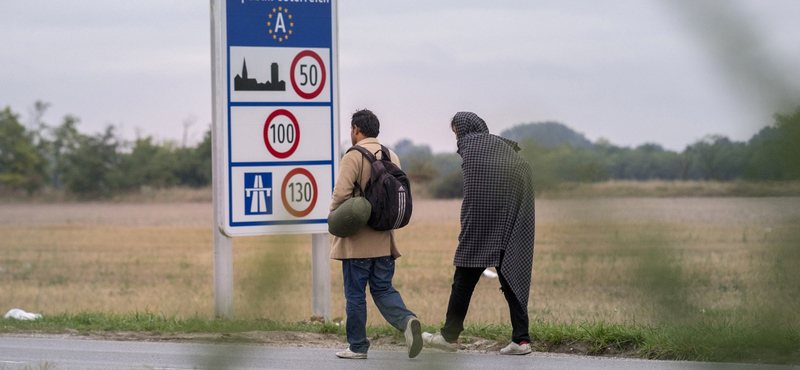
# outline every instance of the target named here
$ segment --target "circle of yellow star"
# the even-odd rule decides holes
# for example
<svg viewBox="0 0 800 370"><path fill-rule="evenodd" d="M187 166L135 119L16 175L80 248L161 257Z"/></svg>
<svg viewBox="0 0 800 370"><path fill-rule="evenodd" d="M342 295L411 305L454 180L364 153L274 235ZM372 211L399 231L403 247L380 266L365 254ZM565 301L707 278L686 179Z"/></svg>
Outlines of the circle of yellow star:
<svg viewBox="0 0 800 370"><path fill-rule="evenodd" d="M277 40L280 42L287 40L289 35L293 34L293 30L291 28L295 26L293 21L288 22L288 30L282 27L284 31L283 35L279 37L278 35L278 29L272 29L273 24L270 20L275 19L273 16L275 12L282 13L286 14L291 21L292 17L293 19L292 14L287 13L289 12L288 8L281 6L276 8L272 8L272 14L268 14L269 21L267 23L268 30L268 34L272 35L272 38Z"/></svg>

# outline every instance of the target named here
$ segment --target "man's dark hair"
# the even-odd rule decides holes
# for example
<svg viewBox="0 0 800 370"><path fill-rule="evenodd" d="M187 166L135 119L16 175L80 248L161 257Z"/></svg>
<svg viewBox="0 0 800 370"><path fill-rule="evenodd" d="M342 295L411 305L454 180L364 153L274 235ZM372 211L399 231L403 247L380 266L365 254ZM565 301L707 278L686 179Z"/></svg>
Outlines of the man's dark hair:
<svg viewBox="0 0 800 370"><path fill-rule="evenodd" d="M374 138L378 136L380 128L380 123L377 117L374 113L367 109L357 110L352 116L351 121L351 129L354 125L359 128L362 134L367 137Z"/></svg>

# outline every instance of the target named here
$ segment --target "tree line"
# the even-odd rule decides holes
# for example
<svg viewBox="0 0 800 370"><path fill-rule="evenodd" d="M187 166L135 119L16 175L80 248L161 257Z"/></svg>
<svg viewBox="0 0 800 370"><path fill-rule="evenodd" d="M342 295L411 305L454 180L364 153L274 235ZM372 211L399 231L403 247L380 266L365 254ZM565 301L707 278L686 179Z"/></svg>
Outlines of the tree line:
<svg viewBox="0 0 800 370"><path fill-rule="evenodd" d="M79 118L67 114L60 125L49 125L40 120L50 104L37 102L34 107L29 128L19 122L19 116L8 107L0 112L0 187L12 190L24 190L32 194L46 187L62 190L86 198L106 197L122 191L137 190L144 186L160 188L176 186L202 187L211 184L211 137L210 130L206 132L202 142L194 147L179 146L173 141L155 142L151 136L141 137L129 142L119 137L114 126L109 124L103 132L91 135L78 132Z"/></svg>
<svg viewBox="0 0 800 370"><path fill-rule="evenodd" d="M579 182L586 183L613 180L654 180L783 181L800 180L800 107L794 113L786 115L776 114L774 123L762 129L746 142L738 142L721 135L709 135L689 145L681 152L667 150L657 143L648 143L633 148L616 146L604 138L593 143L566 126L556 122L546 122L522 124L501 132L500 136L518 141L522 154L532 166L535 186L539 189L550 189L566 182ZM457 154L432 154L429 147L404 140L396 145L395 149L403 160L403 165L412 179L428 184L432 196L445 198L462 196L460 158Z"/></svg>
<svg viewBox="0 0 800 370"><path fill-rule="evenodd" d="M163 188L178 186L203 187L211 185L211 131L206 131L203 140L195 146L178 145L175 141L156 142L151 136L139 137L132 141L123 140L112 125L94 135L82 133L78 130L79 119L68 114L59 125L49 125L41 120L50 104L38 102L34 105L27 127L19 122L19 116L8 107L0 112L0 190L24 191L33 194L45 188L61 190L86 198L111 196L117 192L138 190L145 186ZM504 131L500 135L519 142L522 154L533 168L535 186L540 189L553 188L564 182L597 182L611 180L652 180L781 181L800 180L800 107L792 115L775 115L775 122L759 132L746 142L737 142L720 135L710 135L689 145L681 152L667 150L658 144L648 143L633 148L616 146L603 138L593 143L558 121L522 124ZM417 145L405 138L393 146L411 180L426 187L431 196L442 198L460 197L462 193L461 158L455 153L432 153L428 145Z"/></svg>

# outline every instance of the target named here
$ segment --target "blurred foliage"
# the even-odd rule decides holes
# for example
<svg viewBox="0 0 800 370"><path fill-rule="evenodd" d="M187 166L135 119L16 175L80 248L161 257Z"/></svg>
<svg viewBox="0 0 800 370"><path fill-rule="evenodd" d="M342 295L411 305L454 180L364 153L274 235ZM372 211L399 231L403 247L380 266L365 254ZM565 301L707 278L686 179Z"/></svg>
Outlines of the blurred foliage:
<svg viewBox="0 0 800 370"><path fill-rule="evenodd" d="M404 139L394 145L394 150L397 155L402 158L402 165L404 170L413 182L424 182L429 181L439 176L439 170L434 164L432 160L433 156L429 147L424 145L420 146L414 145L409 139Z"/></svg>
<svg viewBox="0 0 800 370"><path fill-rule="evenodd" d="M430 191L433 197L443 199L463 197L463 175L460 169L449 172L450 173L439 180L433 185Z"/></svg>

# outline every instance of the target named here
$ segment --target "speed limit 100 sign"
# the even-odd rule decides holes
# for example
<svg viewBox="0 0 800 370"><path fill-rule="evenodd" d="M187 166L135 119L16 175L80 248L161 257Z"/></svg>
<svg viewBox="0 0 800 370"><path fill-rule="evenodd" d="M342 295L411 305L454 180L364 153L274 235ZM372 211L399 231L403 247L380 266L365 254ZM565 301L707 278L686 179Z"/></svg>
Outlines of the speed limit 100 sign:
<svg viewBox="0 0 800 370"><path fill-rule="evenodd" d="M300 130L298 122L296 118L289 110L283 109L279 109L272 112L267 119L265 123L263 132L265 145L271 154L276 158L284 159L290 157L296 149L300 141Z"/></svg>
<svg viewBox="0 0 800 370"><path fill-rule="evenodd" d="M284 2L237 0L224 2L221 28L223 32L216 33L215 59L215 91L216 121L225 123L214 132L224 167L220 172L224 179L224 193L216 197L222 204L225 213L224 232L230 236L298 233L327 233L328 202L338 168L338 131L336 12L336 2Z"/></svg>

